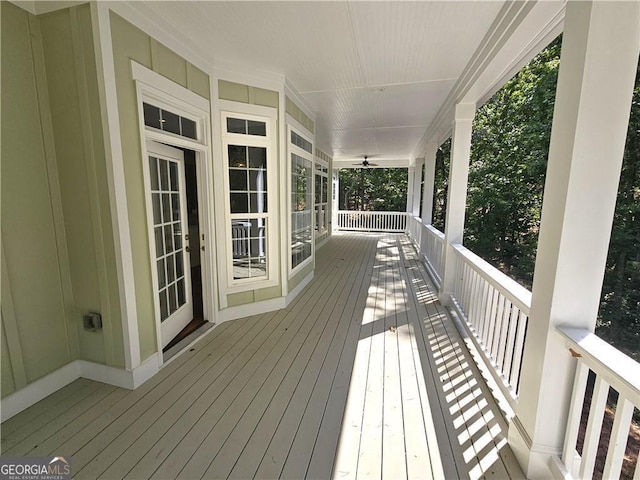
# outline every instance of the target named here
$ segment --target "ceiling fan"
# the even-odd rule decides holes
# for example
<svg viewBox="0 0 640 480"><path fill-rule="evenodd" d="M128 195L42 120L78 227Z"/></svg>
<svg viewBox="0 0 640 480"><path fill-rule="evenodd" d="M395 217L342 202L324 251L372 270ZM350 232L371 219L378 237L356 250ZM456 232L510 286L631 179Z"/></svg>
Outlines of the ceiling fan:
<svg viewBox="0 0 640 480"><path fill-rule="evenodd" d="M364 155L364 160L360 163L356 163L352 165L357 166L358 166L366 168L372 166L372 167L377 166L379 166L377 164L369 162L368 160L368 156L366 155Z"/></svg>

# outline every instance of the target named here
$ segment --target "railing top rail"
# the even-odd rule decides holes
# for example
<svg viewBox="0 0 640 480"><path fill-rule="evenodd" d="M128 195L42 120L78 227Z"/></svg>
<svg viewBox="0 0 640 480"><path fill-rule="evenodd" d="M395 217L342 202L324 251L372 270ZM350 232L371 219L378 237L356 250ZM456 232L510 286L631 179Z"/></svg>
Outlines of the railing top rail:
<svg viewBox="0 0 640 480"><path fill-rule="evenodd" d="M628 398L636 407L640 407L640 364L591 332L583 329L560 326L555 329L566 341L575 354L579 355L586 365L597 374L602 376L610 385Z"/></svg>
<svg viewBox="0 0 640 480"><path fill-rule="evenodd" d="M452 244L453 249L461 257L479 274L492 285L513 302L524 314L529 315L531 300L531 292L503 273L480 257L461 245L457 244Z"/></svg>
<svg viewBox="0 0 640 480"><path fill-rule="evenodd" d="M386 211L377 211L355 210L339 210L338 213L341 214L347 214L370 215L383 215L407 216L410 215L406 212Z"/></svg>
<svg viewBox="0 0 640 480"><path fill-rule="evenodd" d="M444 240L445 236L443 232L440 231L431 225L429 224L430 225L425 225L426 230L428 231L437 237L441 240Z"/></svg>

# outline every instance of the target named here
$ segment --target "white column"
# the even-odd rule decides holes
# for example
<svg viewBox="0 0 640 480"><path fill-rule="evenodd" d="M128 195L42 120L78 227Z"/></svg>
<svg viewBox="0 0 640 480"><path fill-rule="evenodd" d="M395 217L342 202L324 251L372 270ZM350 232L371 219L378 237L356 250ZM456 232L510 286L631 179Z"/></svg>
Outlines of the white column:
<svg viewBox="0 0 640 480"><path fill-rule="evenodd" d="M449 185L445 224L444 272L440 288L439 297L443 305L450 305L450 296L453 291L455 276L455 253L450 244L462 244L464 225L467 188L471 143L472 124L475 113L475 104L458 104L455 108L455 113L453 129L449 177Z"/></svg>
<svg viewBox="0 0 640 480"><path fill-rule="evenodd" d="M414 179L414 175L415 171L414 167L408 167L407 191L406 212L411 213L413 209L413 199Z"/></svg>
<svg viewBox="0 0 640 480"><path fill-rule="evenodd" d="M428 143L425 151L424 164L424 189L422 203L422 223L429 226L432 222L433 212L433 201L435 185L435 173L436 155L438 147L437 143L433 142Z"/></svg>
<svg viewBox="0 0 640 480"><path fill-rule="evenodd" d="M521 373L520 392L516 416L510 425L509 442L528 479L549 478L548 462L551 455L561 455L575 365L567 349L554 330L558 324L594 331L606 261L640 46L640 2L569 1L567 5L562 49L534 279L532 302Z"/></svg>
<svg viewBox="0 0 640 480"><path fill-rule="evenodd" d="M419 158L415 160L414 173L414 180L413 193L412 208L411 212L414 217L419 217L420 213L421 199L422 190L421 192L422 173L424 158Z"/></svg>

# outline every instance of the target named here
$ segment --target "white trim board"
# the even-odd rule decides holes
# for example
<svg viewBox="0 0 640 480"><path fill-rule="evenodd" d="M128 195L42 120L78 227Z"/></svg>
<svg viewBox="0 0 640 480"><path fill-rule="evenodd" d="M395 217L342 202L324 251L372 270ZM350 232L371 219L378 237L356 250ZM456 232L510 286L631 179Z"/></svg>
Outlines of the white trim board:
<svg viewBox="0 0 640 480"><path fill-rule="evenodd" d="M219 317L221 323L228 321L251 316L272 311L286 308L293 300L314 278L314 272L310 272L286 297L281 297L243 305L228 308L221 311Z"/></svg>
<svg viewBox="0 0 640 480"><path fill-rule="evenodd" d="M113 230L120 303L123 329L125 361L126 368L134 368L141 364L139 333L137 314L133 259L126 192L126 186L118 110L117 103L116 80L112 45L109 7L101 3L91 3L91 13L94 39L98 85L104 137L105 153L107 160L107 181L109 189L110 206Z"/></svg>
<svg viewBox="0 0 640 480"><path fill-rule="evenodd" d="M76 380L80 378L84 378L132 390L138 387L159 372L157 353L144 361L140 366L133 370L125 370L107 366L83 360L76 360L29 384L24 388L9 395L0 401L0 418L3 422L19 413Z"/></svg>

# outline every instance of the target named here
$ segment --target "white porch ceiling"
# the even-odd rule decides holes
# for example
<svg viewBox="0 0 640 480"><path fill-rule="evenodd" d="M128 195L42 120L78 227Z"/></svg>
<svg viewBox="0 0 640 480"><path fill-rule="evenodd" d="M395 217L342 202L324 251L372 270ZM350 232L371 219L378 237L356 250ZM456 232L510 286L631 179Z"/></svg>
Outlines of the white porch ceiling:
<svg viewBox="0 0 640 480"><path fill-rule="evenodd" d="M448 99L496 21L504 13L504 1L412 1L408 2L364 1L221 2L197 1L133 1L130 6L162 29L218 66L233 66L249 72L270 72L285 76L316 116L317 145L338 160L348 164L366 154L380 164L409 161Z"/></svg>

